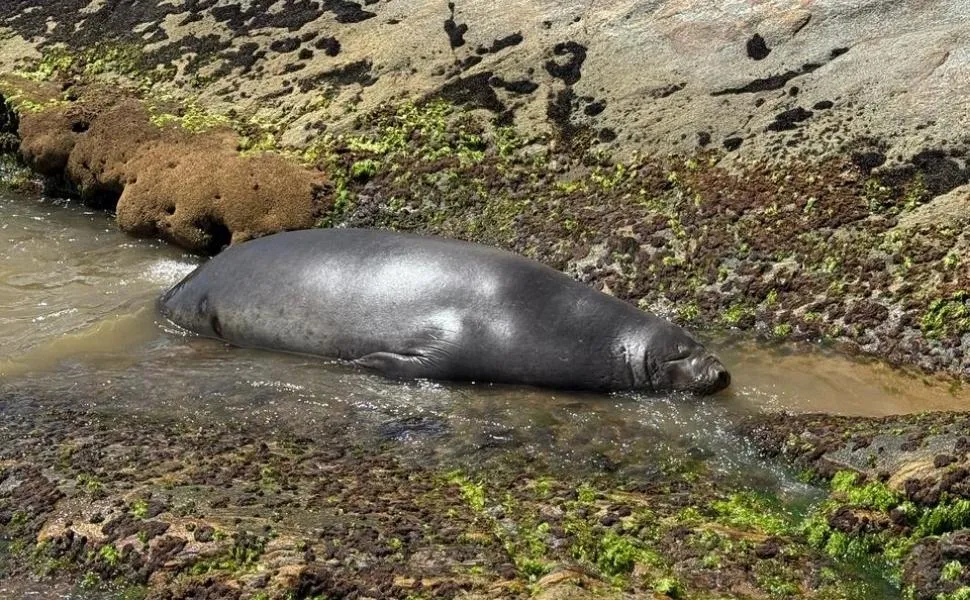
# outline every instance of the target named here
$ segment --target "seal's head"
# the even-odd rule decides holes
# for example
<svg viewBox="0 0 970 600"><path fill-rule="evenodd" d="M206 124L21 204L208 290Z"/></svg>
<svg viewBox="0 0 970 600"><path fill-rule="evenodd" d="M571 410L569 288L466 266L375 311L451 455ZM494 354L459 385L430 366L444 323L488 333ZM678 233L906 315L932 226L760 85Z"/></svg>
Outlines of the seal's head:
<svg viewBox="0 0 970 600"><path fill-rule="evenodd" d="M677 327L667 331L653 344L649 357L651 363L648 367L653 388L658 391L665 390L687 391L698 394L713 394L728 387L731 381L731 376L719 359L682 329Z"/></svg>
<svg viewBox="0 0 970 600"><path fill-rule="evenodd" d="M222 338L222 326L205 286L199 285L195 278L202 270L201 265L161 296L157 302L158 311L164 317L181 328L207 337Z"/></svg>

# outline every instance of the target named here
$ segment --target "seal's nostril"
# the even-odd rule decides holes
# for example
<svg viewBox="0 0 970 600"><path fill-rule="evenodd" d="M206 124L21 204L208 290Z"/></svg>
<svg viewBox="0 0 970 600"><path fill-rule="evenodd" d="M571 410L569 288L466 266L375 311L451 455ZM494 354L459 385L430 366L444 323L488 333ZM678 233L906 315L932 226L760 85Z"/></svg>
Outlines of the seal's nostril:
<svg viewBox="0 0 970 600"><path fill-rule="evenodd" d="M722 387L726 387L730 384L731 378L729 372L723 369L719 369L716 376L718 382Z"/></svg>

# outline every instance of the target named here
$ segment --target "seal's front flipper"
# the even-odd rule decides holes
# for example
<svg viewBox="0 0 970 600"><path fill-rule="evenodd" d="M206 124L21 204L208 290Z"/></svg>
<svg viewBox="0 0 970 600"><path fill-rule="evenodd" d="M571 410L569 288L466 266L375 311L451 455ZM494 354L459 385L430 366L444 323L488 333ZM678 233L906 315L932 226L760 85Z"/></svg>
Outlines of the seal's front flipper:
<svg viewBox="0 0 970 600"><path fill-rule="evenodd" d="M387 352L375 352L361 357L351 362L356 365L377 370L389 377L396 378L432 378L439 377L440 373L434 367L427 357L419 355L406 355Z"/></svg>

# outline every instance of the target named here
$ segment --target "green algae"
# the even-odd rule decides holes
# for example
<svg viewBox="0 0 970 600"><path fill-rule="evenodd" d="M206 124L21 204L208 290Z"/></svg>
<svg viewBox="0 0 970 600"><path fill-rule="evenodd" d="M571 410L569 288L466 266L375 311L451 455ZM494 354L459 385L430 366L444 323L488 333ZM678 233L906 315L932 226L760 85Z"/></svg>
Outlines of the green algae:
<svg viewBox="0 0 970 600"><path fill-rule="evenodd" d="M818 548L834 558L862 563L885 573L889 581L897 585L902 581L902 566L910 550L922 539L961 529L970 526L970 500L943 495L937 504L928 507L915 505L881 482L873 481L859 484L859 474L849 471L840 471L833 476L830 485L832 495L812 511L798 527L811 546ZM833 527L831 516L844 509L875 515L873 523L884 523L873 530L843 531ZM899 530L891 526L890 512L907 524L906 530Z"/></svg>
<svg viewBox="0 0 970 600"><path fill-rule="evenodd" d="M844 495L848 503L861 508L871 508L882 511L886 511L902 503L902 497L883 483L876 481L871 481L861 486L857 485L860 475L851 471L840 471L833 476L830 485L832 491Z"/></svg>
<svg viewBox="0 0 970 600"><path fill-rule="evenodd" d="M148 502L143 499L139 499L130 504L130 514L137 519L141 520L146 518L148 513L149 507Z"/></svg>
<svg viewBox="0 0 970 600"><path fill-rule="evenodd" d="M58 79L80 78L94 80L99 78L120 76L130 80L139 90L146 91L152 88L156 83L171 80L177 71L173 65L150 64L146 61L143 48L137 44L113 42L101 42L85 48L71 49L61 45L47 46L42 49L41 58L17 70L13 74L33 81L42 82Z"/></svg>
<svg viewBox="0 0 970 600"><path fill-rule="evenodd" d="M752 492L740 492L706 499L702 496L692 499L691 504L672 515L657 512L650 504L633 503L627 515L604 525L608 507L629 502L629 496L585 482L575 487L563 497L563 483L546 476L501 493L487 478L475 478L457 470L446 475L443 481L455 489L509 555L521 578L533 582L570 559L619 590L644 588L671 598L692 598L705 592L694 587L678 568L667 546L671 533L687 526L692 530L687 548L697 548L703 568L717 571L751 559L758 544L748 540L747 535L785 541L778 559L754 562L759 589L772 598L799 597L801 571L785 564L806 554L808 549L797 542L797 520L772 498ZM864 583L842 575L819 587L820 598L870 597L870 588ZM545 515L560 515L550 521ZM558 548L567 550L566 557Z"/></svg>
<svg viewBox="0 0 970 600"><path fill-rule="evenodd" d="M485 509L485 494L484 483L473 481L469 478L460 470L456 470L445 475L448 482L457 486L463 499L475 512L480 513Z"/></svg>
<svg viewBox="0 0 970 600"><path fill-rule="evenodd" d="M931 535L936 535L970 526L970 499L952 497L944 493L938 504L928 508L913 510L916 516L916 526L914 530L914 537L923 537Z"/></svg>
<svg viewBox="0 0 970 600"><path fill-rule="evenodd" d="M195 102L189 102L184 104L180 114L161 112L155 104L149 104L149 118L151 123L160 128L168 126L177 126L190 133L200 133L218 128L231 126L232 122L226 115L215 114L205 109Z"/></svg>
<svg viewBox="0 0 970 600"><path fill-rule="evenodd" d="M203 557L193 563L188 571L189 574L195 576L218 572L237 574L253 571L259 568L261 558L269 540L266 536L257 536L244 531L233 534L233 544L219 553L212 556Z"/></svg>
<svg viewBox="0 0 970 600"><path fill-rule="evenodd" d="M954 293L948 297L934 299L929 305L920 320L921 328L928 338L939 338L947 336L958 336L970 331L970 291L963 290Z"/></svg>
<svg viewBox="0 0 970 600"><path fill-rule="evenodd" d="M726 525L770 535L784 534L791 531L791 519L786 515L766 497L750 492L741 492L730 495L727 499L713 502L711 506L717 514L717 521Z"/></svg>
<svg viewBox="0 0 970 600"><path fill-rule="evenodd" d="M772 329L772 334L776 337L781 338L785 338L791 335L794 329L791 323L780 323L775 325Z"/></svg>
<svg viewBox="0 0 970 600"><path fill-rule="evenodd" d="M350 176L357 180L364 181L371 179L375 175L376 175L380 167L380 163L373 159L363 159L352 163L350 170Z"/></svg>
<svg viewBox="0 0 970 600"><path fill-rule="evenodd" d="M670 577L663 577L656 580L652 585L653 591L671 598L681 598L684 594L684 589L681 583L676 578Z"/></svg>
<svg viewBox="0 0 970 600"><path fill-rule="evenodd" d="M964 567L961 561L953 560L948 562L942 567L940 578L944 581L955 581L959 579L963 573Z"/></svg>
<svg viewBox="0 0 970 600"><path fill-rule="evenodd" d="M121 559L121 552L112 544L106 544L99 549L97 553L98 558L103 561L108 567L114 567L118 565Z"/></svg>
<svg viewBox="0 0 970 600"><path fill-rule="evenodd" d="M720 321L725 325L731 327L738 326L745 317L753 315L753 309L741 303L734 303L721 314Z"/></svg>
<svg viewBox="0 0 970 600"><path fill-rule="evenodd" d="M938 594L935 600L970 600L970 586L964 586L951 593Z"/></svg>

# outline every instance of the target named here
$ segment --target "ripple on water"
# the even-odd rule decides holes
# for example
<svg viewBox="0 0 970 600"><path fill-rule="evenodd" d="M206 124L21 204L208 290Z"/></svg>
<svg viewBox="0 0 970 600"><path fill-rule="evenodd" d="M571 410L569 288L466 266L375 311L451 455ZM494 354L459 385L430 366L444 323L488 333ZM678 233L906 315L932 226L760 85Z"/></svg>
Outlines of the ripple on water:
<svg viewBox="0 0 970 600"><path fill-rule="evenodd" d="M198 262L181 259L162 259L153 263L143 272L143 276L147 281L168 287L173 285L182 279L198 266Z"/></svg>

